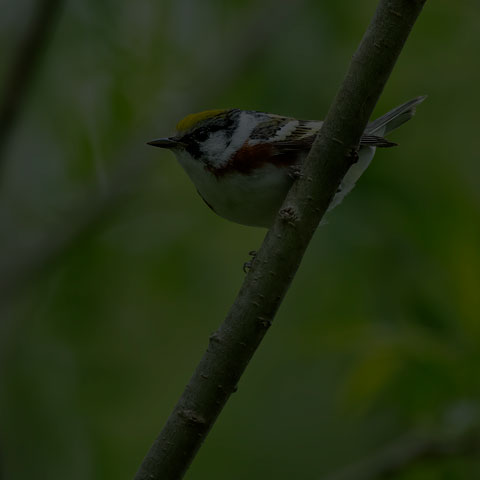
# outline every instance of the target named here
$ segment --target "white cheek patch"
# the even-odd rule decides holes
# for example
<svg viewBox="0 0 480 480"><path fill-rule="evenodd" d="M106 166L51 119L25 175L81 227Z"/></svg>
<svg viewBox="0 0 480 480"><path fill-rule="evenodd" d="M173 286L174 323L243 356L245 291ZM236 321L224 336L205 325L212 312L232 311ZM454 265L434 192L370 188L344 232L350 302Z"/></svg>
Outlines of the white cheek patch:
<svg viewBox="0 0 480 480"><path fill-rule="evenodd" d="M247 140L254 129L258 125L258 120L255 116L250 113L243 111L239 117L238 125L234 132L229 145L225 150L221 157L222 163L226 163L230 158Z"/></svg>
<svg viewBox="0 0 480 480"><path fill-rule="evenodd" d="M221 155L225 150L226 145L226 141L225 134L221 131L217 131L209 136L204 142L201 148L204 153L210 157L216 158L221 156Z"/></svg>

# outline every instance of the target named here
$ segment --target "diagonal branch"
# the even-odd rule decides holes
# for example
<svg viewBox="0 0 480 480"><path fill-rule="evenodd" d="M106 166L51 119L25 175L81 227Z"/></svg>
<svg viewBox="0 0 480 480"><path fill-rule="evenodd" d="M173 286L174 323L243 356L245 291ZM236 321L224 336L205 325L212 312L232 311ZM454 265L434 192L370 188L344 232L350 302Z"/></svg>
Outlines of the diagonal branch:
<svg viewBox="0 0 480 480"><path fill-rule="evenodd" d="M426 0L380 0L374 16L353 58L346 76L328 113L323 127L306 160L302 177L294 184L285 201L274 224L268 233L229 313L217 332L212 335L207 350L160 434L147 454L134 480L168 480L181 479L238 382L247 365L269 327L294 276L310 240L344 175L356 158L356 146L414 23Z"/></svg>
<svg viewBox="0 0 480 480"><path fill-rule="evenodd" d="M33 81L42 56L46 48L62 6L64 0L43 0L38 2L37 7L25 36L23 39L7 77L2 97L0 103L0 168L5 167L1 164L7 144L8 138L19 116L29 89Z"/></svg>

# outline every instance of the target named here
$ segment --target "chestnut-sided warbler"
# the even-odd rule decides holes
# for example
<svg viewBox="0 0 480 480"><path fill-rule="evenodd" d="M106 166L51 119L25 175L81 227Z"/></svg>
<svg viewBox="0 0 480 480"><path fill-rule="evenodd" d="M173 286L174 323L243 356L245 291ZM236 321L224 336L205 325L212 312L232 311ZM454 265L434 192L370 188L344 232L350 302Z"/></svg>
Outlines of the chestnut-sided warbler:
<svg viewBox="0 0 480 480"><path fill-rule="evenodd" d="M208 206L219 215L231 221L250 226L270 227L298 171L322 125L323 121L308 121L255 111L235 109L205 111L189 115L179 122L174 137L156 139L147 144L172 150L182 166L196 187L198 192ZM349 168L329 206L329 210L339 204L368 166L374 155L376 147L390 147L396 145L383 137L407 121L414 115L416 106L424 100L426 96L421 96L407 102L368 124L358 148L358 161Z"/></svg>

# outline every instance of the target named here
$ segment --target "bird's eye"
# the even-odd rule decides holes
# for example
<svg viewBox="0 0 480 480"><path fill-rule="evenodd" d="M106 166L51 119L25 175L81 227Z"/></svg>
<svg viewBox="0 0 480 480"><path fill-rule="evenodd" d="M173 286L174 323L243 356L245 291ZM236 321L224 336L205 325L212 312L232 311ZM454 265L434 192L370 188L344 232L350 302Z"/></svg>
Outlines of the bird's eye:
<svg viewBox="0 0 480 480"><path fill-rule="evenodd" d="M201 143L208 139L208 132L207 132L203 129L199 129L183 136L182 141L187 144L190 144Z"/></svg>
<svg viewBox="0 0 480 480"><path fill-rule="evenodd" d="M204 129L200 129L200 130L194 133L193 135L193 139L198 142L203 142L207 140L210 134L211 133Z"/></svg>

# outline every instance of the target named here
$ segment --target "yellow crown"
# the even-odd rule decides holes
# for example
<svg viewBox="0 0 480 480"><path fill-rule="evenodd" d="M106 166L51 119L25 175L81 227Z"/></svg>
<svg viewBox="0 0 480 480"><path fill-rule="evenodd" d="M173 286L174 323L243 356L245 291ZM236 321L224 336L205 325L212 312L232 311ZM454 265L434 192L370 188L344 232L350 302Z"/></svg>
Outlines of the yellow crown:
<svg viewBox="0 0 480 480"><path fill-rule="evenodd" d="M220 114L226 111L225 109L215 109L213 110L208 110L197 113L187 115L186 117L179 121L176 126L176 130L180 132L184 132L190 129L194 126L201 121L212 117Z"/></svg>

